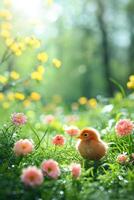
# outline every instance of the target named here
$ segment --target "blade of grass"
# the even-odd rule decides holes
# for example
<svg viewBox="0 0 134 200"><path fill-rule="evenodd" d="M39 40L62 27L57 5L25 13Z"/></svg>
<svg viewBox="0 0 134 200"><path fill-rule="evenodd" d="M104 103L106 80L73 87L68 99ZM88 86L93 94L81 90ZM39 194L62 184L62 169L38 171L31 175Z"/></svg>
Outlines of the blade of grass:
<svg viewBox="0 0 134 200"><path fill-rule="evenodd" d="M28 125L33 132L37 138L38 142L40 142L40 139L37 132L36 131L31 125L29 122Z"/></svg>
<svg viewBox="0 0 134 200"><path fill-rule="evenodd" d="M124 99L126 96L126 94L124 89L123 86L114 79L112 78L110 78L110 80L116 87L117 85L117 87L120 91Z"/></svg>
<svg viewBox="0 0 134 200"><path fill-rule="evenodd" d="M48 128L47 128L44 134L40 140L39 138L39 142L35 147L35 149L38 149L40 147L41 143L45 137L48 131Z"/></svg>

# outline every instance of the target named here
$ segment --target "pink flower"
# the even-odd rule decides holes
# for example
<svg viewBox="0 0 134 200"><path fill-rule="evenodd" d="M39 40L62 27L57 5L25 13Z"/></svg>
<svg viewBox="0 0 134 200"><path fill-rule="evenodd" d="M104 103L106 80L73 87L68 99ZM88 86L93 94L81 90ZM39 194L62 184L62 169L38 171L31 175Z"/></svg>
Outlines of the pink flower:
<svg viewBox="0 0 134 200"><path fill-rule="evenodd" d="M16 156L25 155L26 155L32 152L34 148L33 144L30 140L26 139L21 139L15 143L13 149L14 153L15 151Z"/></svg>
<svg viewBox="0 0 134 200"><path fill-rule="evenodd" d="M72 177L77 178L81 175L81 165L76 163L72 163L70 166L70 170L72 175Z"/></svg>
<svg viewBox="0 0 134 200"><path fill-rule="evenodd" d="M52 143L55 145L59 146L63 146L65 143L65 138L61 135L57 135L52 139Z"/></svg>
<svg viewBox="0 0 134 200"><path fill-rule="evenodd" d="M45 175L47 175L55 179L57 179L60 175L60 170L59 166L57 162L51 159L48 160L44 161L43 161L41 165L41 167Z"/></svg>
<svg viewBox="0 0 134 200"><path fill-rule="evenodd" d="M55 117L54 116L50 114L51 115L47 115L44 117L44 121L46 124L50 124L54 121Z"/></svg>
<svg viewBox="0 0 134 200"><path fill-rule="evenodd" d="M44 180L43 174L41 170L34 166L30 166L22 170L21 181L26 185L30 186L34 186L41 185L43 182L43 178Z"/></svg>
<svg viewBox="0 0 134 200"><path fill-rule="evenodd" d="M127 153L122 153L124 154L119 154L117 157L117 162L121 164L123 164L127 163L129 159L127 155L125 154Z"/></svg>
<svg viewBox="0 0 134 200"><path fill-rule="evenodd" d="M74 136L79 134L79 129L75 126L71 125L73 126L67 126L64 128L65 132L71 136Z"/></svg>
<svg viewBox="0 0 134 200"><path fill-rule="evenodd" d="M126 136L132 133L133 129L134 129L134 125L133 122L128 119L122 119L118 122L117 123L115 127L116 132L118 136Z"/></svg>
<svg viewBox="0 0 134 200"><path fill-rule="evenodd" d="M17 125L15 126L20 126L25 124L27 121L27 117L22 113L14 113L13 115L12 113L11 119L13 124Z"/></svg>
<svg viewBox="0 0 134 200"><path fill-rule="evenodd" d="M79 119L77 115L68 115L66 118L67 122L71 123L74 122L75 122Z"/></svg>

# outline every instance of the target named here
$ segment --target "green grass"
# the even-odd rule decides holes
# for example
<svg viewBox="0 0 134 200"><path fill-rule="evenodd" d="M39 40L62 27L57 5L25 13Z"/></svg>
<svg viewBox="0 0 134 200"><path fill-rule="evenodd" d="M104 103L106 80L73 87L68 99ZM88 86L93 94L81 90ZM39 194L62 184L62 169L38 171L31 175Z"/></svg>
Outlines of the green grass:
<svg viewBox="0 0 134 200"><path fill-rule="evenodd" d="M134 121L134 114L133 112L134 104L133 100L127 98L121 101L115 98L107 101L106 104L100 103L96 109L88 109L80 108L77 112L69 111L55 114L56 121L49 126L42 123L40 119L42 108L36 112L35 113L34 117L29 118L28 123L21 129L17 129L13 126L8 129L8 125L10 122L6 123L6 121L10 121L10 113L14 111L9 109L5 115L5 122L7 126L1 124L0 139L0 199L3 200L9 199L18 200L42 200L99 200L129 200L133 199L134 193L134 172L133 161L127 163L123 165L119 164L116 160L119 153L127 152L129 156L130 150L130 143L134 138L123 138L119 138L116 136L114 128L117 121L121 118L129 118ZM72 124L76 125L80 128L84 128L86 126L90 126L94 127L100 131L102 139L109 144L109 150L107 156L100 161L98 168L94 168L94 162L85 160L80 156L75 147L77 141L75 138L71 141L69 136L65 134L62 127L66 123L66 116L76 114L78 120ZM27 187L21 182L20 177L22 169L30 165L35 165L40 167L41 162L45 159L50 159L50 157L59 163L61 171L61 176L56 180L46 177L42 185L34 188ZM32 154L22 157L16 157L14 154L12 149L15 141L21 138L28 138L33 140L36 147ZM72 178L69 169L69 165L73 162L81 163L82 169L81 177L76 180ZM67 142L64 147L54 147L51 142L52 137L58 133L63 134L66 138ZM110 111L106 105L112 105L113 107ZM1 110L1 118L3 114ZM66 107L65 110L69 110ZM132 149L133 153L134 149Z"/></svg>

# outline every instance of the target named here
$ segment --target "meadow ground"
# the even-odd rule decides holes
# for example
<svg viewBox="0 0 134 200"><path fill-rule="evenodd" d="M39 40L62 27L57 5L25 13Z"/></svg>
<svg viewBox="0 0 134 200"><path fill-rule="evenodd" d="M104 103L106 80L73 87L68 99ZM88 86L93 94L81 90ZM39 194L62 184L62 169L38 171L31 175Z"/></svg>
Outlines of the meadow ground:
<svg viewBox="0 0 134 200"><path fill-rule="evenodd" d="M27 122L22 126L18 126L11 118L11 113L15 110L12 108L6 112L1 113L0 138L0 187L0 200L10 199L29 200L35 199L56 200L98 200L125 200L123 199L129 200L133 199L134 193L134 170L133 166L134 162L133 154L134 150L133 142L134 138L132 133L123 137L118 136L115 130L115 125L121 119L129 119L133 122L134 116L133 110L134 106L133 94L123 100L119 94L114 99L101 99L94 108L83 106L77 107L73 106L73 109L58 105L53 109L53 113L47 115L48 109L45 112L41 106L40 109L26 110ZM76 145L77 141L76 136L71 136L64 131L64 125L70 126L73 125L81 129L85 127L94 127L99 131L103 140L108 143L109 149L107 155L97 163L97 167L93 161L85 160L81 157L76 149ZM54 159L57 162L61 172L55 178L48 174L45 174L43 182L30 186L24 179L20 178L23 168L27 168L29 166L34 166L41 168L42 160ZM14 146L16 141L26 138L30 140L35 147L25 155L20 154L16 155L16 151ZM62 146L57 146L52 143L52 139L58 134L62 135L65 139ZM69 167L71 163L76 163L81 165L81 174L79 173L74 175ZM124 153L126 159L119 160L119 155Z"/></svg>

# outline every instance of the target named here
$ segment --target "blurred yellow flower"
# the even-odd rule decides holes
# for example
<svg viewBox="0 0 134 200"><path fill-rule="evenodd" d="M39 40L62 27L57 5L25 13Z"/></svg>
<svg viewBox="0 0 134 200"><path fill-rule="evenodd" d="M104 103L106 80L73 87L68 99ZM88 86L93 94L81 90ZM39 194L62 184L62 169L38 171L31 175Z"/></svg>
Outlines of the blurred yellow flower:
<svg viewBox="0 0 134 200"><path fill-rule="evenodd" d="M130 89L134 89L134 82L128 82L127 84L127 88Z"/></svg>
<svg viewBox="0 0 134 200"><path fill-rule="evenodd" d="M37 55L37 59L42 62L47 62L48 58L48 54L44 52L42 52Z"/></svg>
<svg viewBox="0 0 134 200"><path fill-rule="evenodd" d="M92 98L88 100L88 103L90 107L95 108L96 108L97 104L97 102L95 98Z"/></svg>
<svg viewBox="0 0 134 200"><path fill-rule="evenodd" d="M35 71L31 73L31 79L40 81L44 78L42 78L42 74L40 72L36 71Z"/></svg>
<svg viewBox="0 0 134 200"><path fill-rule="evenodd" d="M0 75L0 83L5 84L6 84L8 79L6 77L2 75Z"/></svg>
<svg viewBox="0 0 134 200"><path fill-rule="evenodd" d="M134 81L134 75L131 75L129 78L130 81Z"/></svg>
<svg viewBox="0 0 134 200"><path fill-rule="evenodd" d="M39 40L33 36L34 37L25 37L24 40L25 44L31 47L38 48L42 45L41 44L40 40Z"/></svg>
<svg viewBox="0 0 134 200"><path fill-rule="evenodd" d="M15 96L13 92L9 92L7 95L7 97L9 101L13 101L15 98Z"/></svg>
<svg viewBox="0 0 134 200"><path fill-rule="evenodd" d="M61 66L61 61L58 59L54 58L52 61L53 65L57 68L60 68Z"/></svg>
<svg viewBox="0 0 134 200"><path fill-rule="evenodd" d="M35 101L39 101L41 97L41 95L40 94L36 92L32 92L30 96L31 100Z"/></svg>
<svg viewBox="0 0 134 200"><path fill-rule="evenodd" d="M85 105L87 102L87 98L85 97L80 97L79 100L78 100L81 105Z"/></svg>
<svg viewBox="0 0 134 200"><path fill-rule="evenodd" d="M7 10L1 10L0 13L0 18L2 18L6 20L10 20L12 18L12 14Z"/></svg>
<svg viewBox="0 0 134 200"><path fill-rule="evenodd" d="M15 98L18 100L24 100L25 99L25 95L24 94L20 92L16 92L15 94Z"/></svg>
<svg viewBox="0 0 134 200"><path fill-rule="evenodd" d="M23 103L24 107L28 107L31 103L31 101L27 99L23 101Z"/></svg>
<svg viewBox="0 0 134 200"><path fill-rule="evenodd" d="M12 29L12 25L10 23L6 22L5 22L1 24L1 31L2 29L5 30L11 30Z"/></svg>
<svg viewBox="0 0 134 200"><path fill-rule="evenodd" d="M0 101L3 101L5 97L3 93L1 91L0 93Z"/></svg>
<svg viewBox="0 0 134 200"><path fill-rule="evenodd" d="M23 50L25 50L25 46L23 42L17 42L19 43L15 42L11 43L12 41L13 40L7 41L12 44L10 45L9 46L11 50L16 56L20 56L21 55Z"/></svg>
<svg viewBox="0 0 134 200"><path fill-rule="evenodd" d="M23 51L24 50L26 49L25 44L25 43L21 41L21 42L18 43L19 49Z"/></svg>
<svg viewBox="0 0 134 200"><path fill-rule="evenodd" d="M17 80L20 78L19 72L18 74L16 71L11 71L10 76L12 79Z"/></svg>
<svg viewBox="0 0 134 200"><path fill-rule="evenodd" d="M2 29L0 33L3 38L9 38L10 36L10 32L8 30Z"/></svg>
<svg viewBox="0 0 134 200"><path fill-rule="evenodd" d="M128 89L134 89L134 75L131 75L129 78L129 80L127 84Z"/></svg>
<svg viewBox="0 0 134 200"><path fill-rule="evenodd" d="M41 42L37 39L34 39L34 45L32 45L36 48L39 48L41 46Z"/></svg>
<svg viewBox="0 0 134 200"><path fill-rule="evenodd" d="M43 75L45 70L44 66L40 65L37 67L37 71L42 75Z"/></svg>
<svg viewBox="0 0 134 200"><path fill-rule="evenodd" d="M21 50L17 50L15 53L16 56L20 56L22 53L22 51Z"/></svg>
<svg viewBox="0 0 134 200"><path fill-rule="evenodd" d="M2 106L4 109L8 109L10 106L9 102L3 102Z"/></svg>
<svg viewBox="0 0 134 200"><path fill-rule="evenodd" d="M8 37L5 42L7 46L9 46L13 44L14 42L14 40L12 38Z"/></svg>
<svg viewBox="0 0 134 200"><path fill-rule="evenodd" d="M19 48L17 43L15 41L10 47L10 49L14 52L18 51Z"/></svg>

